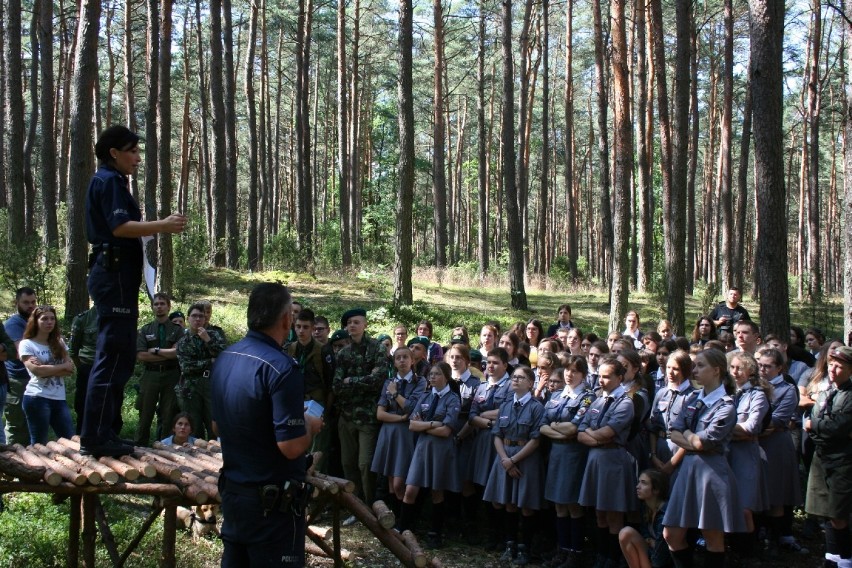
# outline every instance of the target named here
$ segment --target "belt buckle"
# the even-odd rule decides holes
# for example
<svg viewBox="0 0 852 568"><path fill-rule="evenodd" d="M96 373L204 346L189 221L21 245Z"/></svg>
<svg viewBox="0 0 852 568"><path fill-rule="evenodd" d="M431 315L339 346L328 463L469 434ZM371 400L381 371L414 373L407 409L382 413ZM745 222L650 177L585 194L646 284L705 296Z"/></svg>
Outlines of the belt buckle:
<svg viewBox="0 0 852 568"><path fill-rule="evenodd" d="M210 374L210 370L204 370L201 376L204 378L209 378Z"/></svg>

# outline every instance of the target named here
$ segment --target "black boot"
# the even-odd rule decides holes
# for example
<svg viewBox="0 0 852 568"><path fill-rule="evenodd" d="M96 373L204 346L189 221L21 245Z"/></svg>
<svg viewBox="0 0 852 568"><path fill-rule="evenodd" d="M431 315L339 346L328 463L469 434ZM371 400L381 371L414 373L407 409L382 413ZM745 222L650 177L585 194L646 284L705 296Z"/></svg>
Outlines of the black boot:
<svg viewBox="0 0 852 568"><path fill-rule="evenodd" d="M672 562L675 568L693 568L694 565L693 560L693 553L692 549L688 547L688 548L675 551L671 551Z"/></svg>

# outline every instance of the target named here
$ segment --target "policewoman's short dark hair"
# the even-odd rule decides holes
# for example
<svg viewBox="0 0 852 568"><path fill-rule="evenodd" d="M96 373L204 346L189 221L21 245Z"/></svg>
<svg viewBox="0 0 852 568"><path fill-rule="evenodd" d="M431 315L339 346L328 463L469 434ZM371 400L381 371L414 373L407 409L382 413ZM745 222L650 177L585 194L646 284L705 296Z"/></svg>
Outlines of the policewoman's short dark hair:
<svg viewBox="0 0 852 568"><path fill-rule="evenodd" d="M247 323L249 330L260 331L267 329L277 322L283 313L290 310L292 302L292 298L286 286L276 282L256 284L250 295L247 312Z"/></svg>
<svg viewBox="0 0 852 568"><path fill-rule="evenodd" d="M126 127L121 125L116 125L108 128L101 133L95 145L95 153L100 162L109 163L113 160L110 154L110 149L115 148L122 151L128 150L138 145L140 137Z"/></svg>

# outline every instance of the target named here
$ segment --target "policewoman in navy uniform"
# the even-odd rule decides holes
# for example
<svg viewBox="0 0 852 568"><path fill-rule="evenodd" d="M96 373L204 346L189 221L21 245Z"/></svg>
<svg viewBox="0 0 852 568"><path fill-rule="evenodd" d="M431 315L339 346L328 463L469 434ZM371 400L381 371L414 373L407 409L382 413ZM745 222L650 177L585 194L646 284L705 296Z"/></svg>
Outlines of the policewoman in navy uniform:
<svg viewBox="0 0 852 568"><path fill-rule="evenodd" d="M100 164L88 187L85 204L87 237L92 246L89 262L88 290L98 312L99 322L95 358L88 385L81 436L82 453L97 456L117 456L129 454L133 447L121 442L112 426L120 413L124 387L132 374L136 359L135 349L138 317L138 294L142 276L143 250L140 237L162 233L178 233L183 231L187 221L183 215L174 214L160 220L144 221L139 207L129 190L129 176L135 174L141 162L138 135L123 126L112 126L101 133L95 146L95 152Z"/></svg>
<svg viewBox="0 0 852 568"><path fill-rule="evenodd" d="M286 287L277 283L261 283L250 294L247 315L249 331L243 339L220 354L212 371L211 386L214 426L221 441L223 461L219 482L224 521L221 532L224 548L221 567L300 567L305 565L305 504L311 488L304 483L307 466L305 453L322 426L322 419L305 411L303 376L296 361L282 349L291 329L291 297Z"/></svg>

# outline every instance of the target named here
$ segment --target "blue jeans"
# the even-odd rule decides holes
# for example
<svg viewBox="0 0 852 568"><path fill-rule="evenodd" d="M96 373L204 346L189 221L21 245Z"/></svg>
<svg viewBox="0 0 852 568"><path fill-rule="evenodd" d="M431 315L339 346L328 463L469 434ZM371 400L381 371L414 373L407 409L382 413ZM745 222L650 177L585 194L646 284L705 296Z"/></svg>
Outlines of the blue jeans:
<svg viewBox="0 0 852 568"><path fill-rule="evenodd" d="M75 432L69 409L66 400L54 400L37 396L23 395L23 408L27 421L30 434L30 443L46 444L48 440L48 432L51 427L57 437L71 438Z"/></svg>
<svg viewBox="0 0 852 568"><path fill-rule="evenodd" d="M4 416L7 397L8 389L8 383L0 384L0 444L6 444L5 423Z"/></svg>

